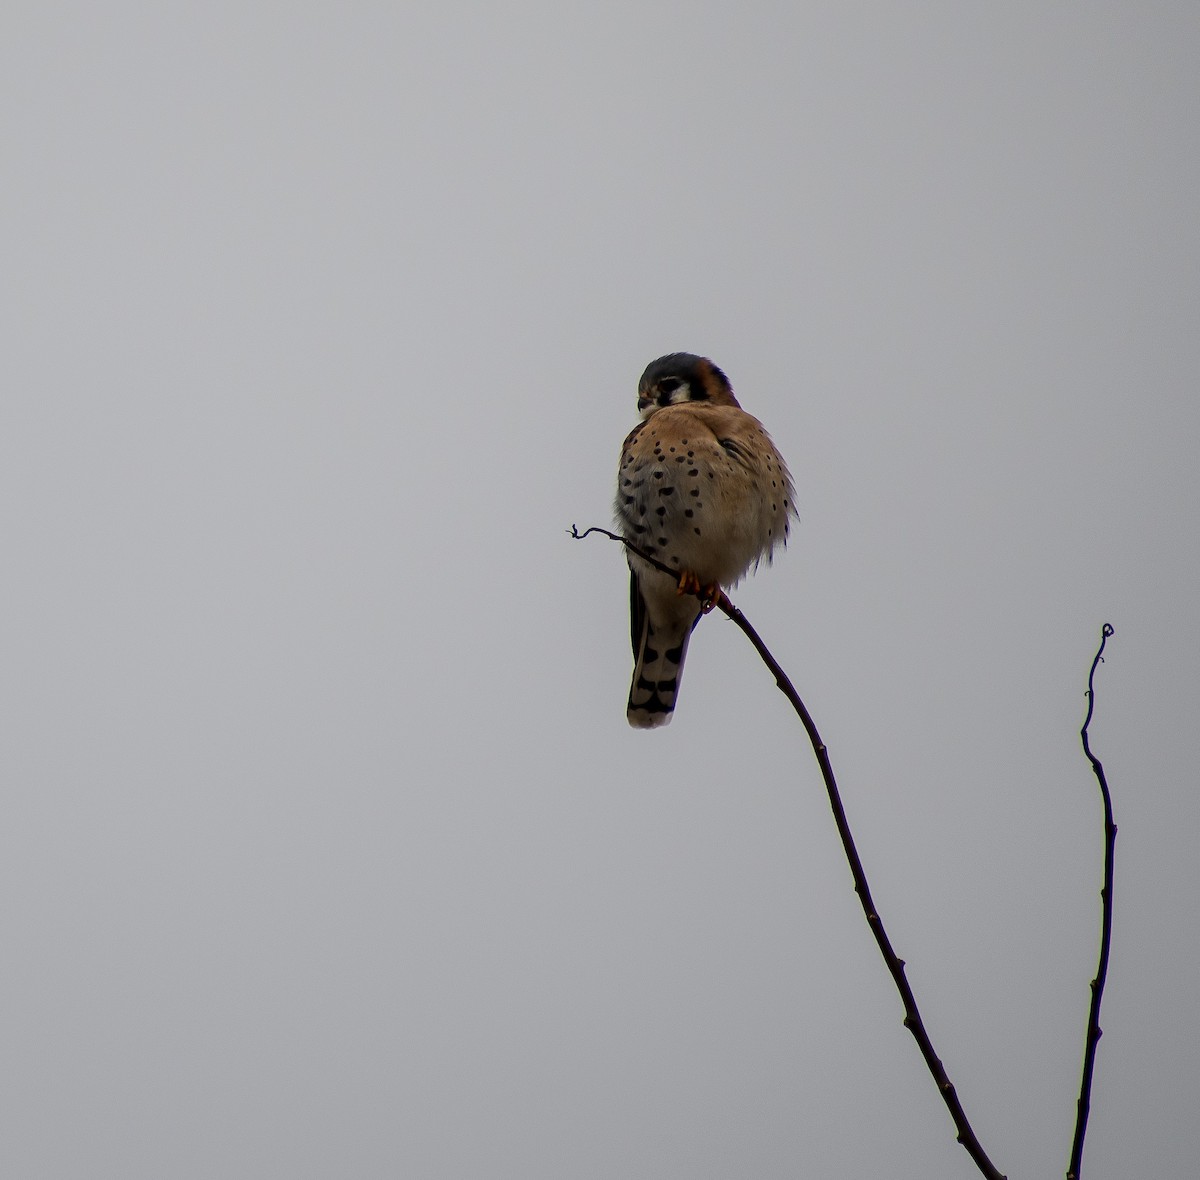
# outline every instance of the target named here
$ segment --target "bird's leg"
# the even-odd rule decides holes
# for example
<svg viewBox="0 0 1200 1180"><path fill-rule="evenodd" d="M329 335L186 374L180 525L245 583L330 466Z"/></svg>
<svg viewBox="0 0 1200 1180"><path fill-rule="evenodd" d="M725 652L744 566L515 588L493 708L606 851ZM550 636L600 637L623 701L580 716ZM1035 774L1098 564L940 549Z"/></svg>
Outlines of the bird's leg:
<svg viewBox="0 0 1200 1180"><path fill-rule="evenodd" d="M719 584L715 582L705 585L701 584L696 574L690 570L685 570L680 573L677 591L677 595L693 594L701 598L701 609L704 614L710 613L716 606L721 597L722 592Z"/></svg>

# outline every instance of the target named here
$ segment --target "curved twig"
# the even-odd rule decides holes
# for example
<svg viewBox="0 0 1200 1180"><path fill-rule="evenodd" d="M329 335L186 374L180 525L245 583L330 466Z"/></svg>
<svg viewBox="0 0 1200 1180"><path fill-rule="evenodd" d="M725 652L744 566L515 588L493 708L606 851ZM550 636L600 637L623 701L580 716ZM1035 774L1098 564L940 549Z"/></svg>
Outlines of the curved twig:
<svg viewBox="0 0 1200 1180"><path fill-rule="evenodd" d="M1105 855L1102 890L1101 941L1097 973L1091 984L1091 997L1086 1036L1081 1085L1073 1145L1066 1180L1079 1180L1090 1105L1090 1097L1097 1046L1102 1033L1099 1023L1099 1015L1110 955L1116 827L1113 816L1111 797L1102 764L1091 752L1088 733L1094 706L1094 678L1098 664L1102 663L1106 640L1114 634L1114 628L1106 622L1102 629L1102 638L1089 672L1086 693L1088 700L1086 715L1081 730L1082 747L1098 780L1103 804L1105 832Z"/></svg>
<svg viewBox="0 0 1200 1180"><path fill-rule="evenodd" d="M958 1139L984 1176L991 1180L1006 1180L988 1158L969 1123L956 1091L935 1051L918 1009L914 995L905 975L905 962L895 953L871 896L866 876L849 827L827 750L809 712L785 673L743 614L722 592L714 604L743 631L775 678L777 687L782 691L799 717L809 737L823 777L835 821L854 880L854 886L872 932L903 1001L905 1013L903 1023L915 1038L928 1068L955 1124ZM678 578L678 572L642 552L636 545L605 529L593 527L581 532L573 525L569 533L577 540L596 532L621 543L659 570L673 578Z"/></svg>

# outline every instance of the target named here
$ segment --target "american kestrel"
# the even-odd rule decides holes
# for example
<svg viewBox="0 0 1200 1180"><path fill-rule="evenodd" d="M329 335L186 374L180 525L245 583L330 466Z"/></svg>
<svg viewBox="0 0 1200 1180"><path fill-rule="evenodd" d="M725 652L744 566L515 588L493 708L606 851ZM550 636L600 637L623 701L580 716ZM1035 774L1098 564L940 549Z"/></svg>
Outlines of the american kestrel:
<svg viewBox="0 0 1200 1180"><path fill-rule="evenodd" d="M624 439L614 508L621 535L652 557L679 571L678 577L667 576L627 549L630 568L631 637L635 662L627 709L629 724L640 729L661 726L671 721L690 635L702 614L703 604L691 591L702 590L710 606L723 586L731 586L765 557L769 563L776 545L786 545L790 518L795 515L793 486L787 467L760 422L740 408L726 375L711 361L689 353L674 353L654 360L640 377L637 405L643 421Z"/></svg>

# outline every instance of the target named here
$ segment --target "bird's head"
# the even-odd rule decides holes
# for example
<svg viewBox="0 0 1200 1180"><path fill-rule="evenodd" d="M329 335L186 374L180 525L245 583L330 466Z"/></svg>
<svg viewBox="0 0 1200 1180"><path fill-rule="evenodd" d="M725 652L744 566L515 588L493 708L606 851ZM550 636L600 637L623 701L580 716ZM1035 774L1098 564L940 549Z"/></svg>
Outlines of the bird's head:
<svg viewBox="0 0 1200 1180"><path fill-rule="evenodd" d="M643 420L664 407L691 402L721 405L738 406L727 377L711 360L689 353L672 353L659 358L648 365L639 382L638 393L638 410Z"/></svg>

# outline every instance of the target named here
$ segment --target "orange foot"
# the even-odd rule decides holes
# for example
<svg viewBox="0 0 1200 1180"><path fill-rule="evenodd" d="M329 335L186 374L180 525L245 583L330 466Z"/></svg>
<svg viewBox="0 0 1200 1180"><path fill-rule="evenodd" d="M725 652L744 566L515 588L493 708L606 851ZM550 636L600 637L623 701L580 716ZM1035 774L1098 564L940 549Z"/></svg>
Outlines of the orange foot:
<svg viewBox="0 0 1200 1180"><path fill-rule="evenodd" d="M693 594L701 597L701 607L702 613L708 614L714 609L721 597L721 589L718 583L712 583L706 586L702 586L696 574L689 570L685 570L680 573L677 591L677 595Z"/></svg>

